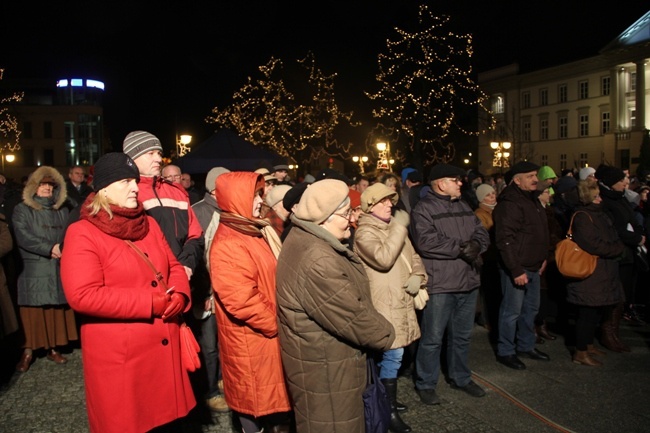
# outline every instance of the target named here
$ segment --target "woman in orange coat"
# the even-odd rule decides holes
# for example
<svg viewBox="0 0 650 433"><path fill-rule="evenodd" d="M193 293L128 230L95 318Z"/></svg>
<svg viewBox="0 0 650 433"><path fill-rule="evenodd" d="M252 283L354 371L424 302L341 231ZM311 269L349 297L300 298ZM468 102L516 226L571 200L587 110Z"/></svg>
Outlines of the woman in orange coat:
<svg viewBox="0 0 650 433"><path fill-rule="evenodd" d="M215 182L216 198L222 210L220 222L209 253L211 280L217 299L216 314L225 399L229 407L238 414L244 433L260 432L266 426L276 426L289 423L288 413L291 409L282 366L278 334L275 273L280 243L277 234L268 221L260 218L264 177L260 174L248 172L232 172L220 175Z"/></svg>
<svg viewBox="0 0 650 433"><path fill-rule="evenodd" d="M142 203L137 201L139 174L134 162L126 154L114 152L104 155L95 163L94 190L80 207L80 220L70 225L66 233L61 262L61 272L64 291L70 306L84 317L81 327L84 376L88 417L91 432L114 433L157 431L177 431L182 427L183 419L196 404L188 374L181 364L179 316L190 308L188 279L183 266L176 259L155 219L146 215ZM126 242L131 241L147 255L173 292L166 293L145 261Z"/></svg>

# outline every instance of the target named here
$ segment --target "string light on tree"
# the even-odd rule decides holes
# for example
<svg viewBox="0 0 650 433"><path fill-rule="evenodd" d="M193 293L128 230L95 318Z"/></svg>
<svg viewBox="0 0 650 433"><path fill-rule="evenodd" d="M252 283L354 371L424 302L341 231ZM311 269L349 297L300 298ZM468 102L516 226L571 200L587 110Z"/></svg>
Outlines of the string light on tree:
<svg viewBox="0 0 650 433"><path fill-rule="evenodd" d="M9 153L20 150L20 138L21 132L18 127L18 119L10 111L10 104L21 102L24 96L24 92L19 92L6 97L0 97L0 152L2 159L2 169L4 172L4 163L6 158L7 162L13 162L14 155ZM0 81L3 77L4 69L0 68Z"/></svg>
<svg viewBox="0 0 650 433"><path fill-rule="evenodd" d="M407 148L412 160L426 163L447 162L453 159L455 152L454 139L464 135L478 135L485 130L468 130L461 122L462 115L472 109L478 109L490 114L485 129L492 129L495 124L488 107L488 97L471 78L472 72L471 59L473 52L471 35L457 35L447 29L450 18L446 16L435 17L426 5L420 5L417 30L411 33L395 27L396 38L387 40L387 52L379 54L377 79L381 88L375 93L365 92L369 98L378 103L378 108L372 111L374 116L398 127L407 140L393 143Z"/></svg>

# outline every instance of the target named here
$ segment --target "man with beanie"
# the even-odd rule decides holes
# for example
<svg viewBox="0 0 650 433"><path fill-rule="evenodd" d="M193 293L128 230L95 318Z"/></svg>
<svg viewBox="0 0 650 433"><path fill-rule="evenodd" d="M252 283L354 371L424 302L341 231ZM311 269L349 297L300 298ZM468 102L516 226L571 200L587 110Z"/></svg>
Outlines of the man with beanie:
<svg viewBox="0 0 650 433"><path fill-rule="evenodd" d="M292 187L292 186L285 182L284 184L280 184L271 189L266 195L264 199L265 203L272 211L267 213L266 218L270 220L272 226L281 237L288 223L289 212L283 206L282 201L285 195Z"/></svg>
<svg viewBox="0 0 650 433"><path fill-rule="evenodd" d="M170 182L162 178L161 174L162 164L162 147L158 138L149 132L143 131L133 131L126 135L123 144L123 152L131 157L138 168L141 178L138 200L142 202L146 212L158 222L173 252L180 263L184 266L189 280L203 254L204 241L202 229L191 207L187 193L180 184Z"/></svg>
<svg viewBox="0 0 650 433"><path fill-rule="evenodd" d="M206 405L212 412L223 413L228 412L229 408L219 387L221 374L217 337L217 325L214 313L215 303L208 266L208 256L211 244L219 224L221 211L216 199L216 188L215 184L217 177L231 171L223 167L214 167L207 174L205 184L205 193L203 199L191 206L204 233L205 244L204 253L191 279L193 314L188 321L194 330L201 348L201 354L207 379L205 398Z"/></svg>
<svg viewBox="0 0 650 433"><path fill-rule="evenodd" d="M336 431L363 432L365 428L362 395L366 387L366 352L390 350L395 337L394 327L373 307L367 275L359 258L341 242L349 236L351 210L347 183L336 179L324 179L315 182L306 188L291 217L294 225L284 242L278 258L276 277L277 293L278 330L286 380L294 405L296 432Z"/></svg>
<svg viewBox="0 0 650 433"><path fill-rule="evenodd" d="M472 380L469 365L469 350L480 281L481 253L487 250L489 243L489 234L469 206L461 197L461 180L466 173L460 168L445 164L437 164L430 170L429 181L431 188L412 210L410 227L412 241L423 262L428 275L427 288L430 298L422 314L421 323L421 336L416 357L416 388L422 402L428 405L438 405L440 401L435 390L439 378L444 335L447 330L447 363L449 380L452 388L463 391L474 397L484 397L485 391Z"/></svg>
<svg viewBox="0 0 650 433"><path fill-rule="evenodd" d="M536 341L534 321L539 309L540 299L540 276L545 270L549 244L549 233L546 212L537 198L538 171L540 167L528 161L520 161L511 168L512 181L498 197L498 201L493 213L495 228L495 238L500 257L500 268L502 296L499 315L498 330L497 361L512 369L521 370L526 368L525 364L519 359L518 355L535 360L549 361L551 357L535 348Z"/></svg>
<svg viewBox="0 0 650 433"><path fill-rule="evenodd" d="M604 165L600 165L595 172L598 183L603 208L610 218L619 237L625 245L625 253L618 262L619 266L619 277L622 283L625 294L625 304L620 304L609 310L601 327L602 332L601 343L610 350L617 352L629 352L631 348L620 340L619 331L620 321L624 314L631 319L638 319L638 314L634 308L636 281L638 274L635 263L634 255L637 248L645 243L644 229L635 217L633 208L625 197L625 193L628 188L630 180L620 168Z"/></svg>

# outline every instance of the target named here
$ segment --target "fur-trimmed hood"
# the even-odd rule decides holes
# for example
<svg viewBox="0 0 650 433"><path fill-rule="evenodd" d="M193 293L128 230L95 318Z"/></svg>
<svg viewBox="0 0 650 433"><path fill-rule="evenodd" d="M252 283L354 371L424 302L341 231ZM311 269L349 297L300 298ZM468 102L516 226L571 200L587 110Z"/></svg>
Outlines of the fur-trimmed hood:
<svg viewBox="0 0 650 433"><path fill-rule="evenodd" d="M53 191L53 195L55 198L54 209L59 209L67 199L67 192L64 178L55 168L47 166L41 166L32 173L29 177L22 194L23 202L28 206L37 210L42 210L43 206L34 199L39 185L42 179L46 177L52 177L55 181L58 187Z"/></svg>

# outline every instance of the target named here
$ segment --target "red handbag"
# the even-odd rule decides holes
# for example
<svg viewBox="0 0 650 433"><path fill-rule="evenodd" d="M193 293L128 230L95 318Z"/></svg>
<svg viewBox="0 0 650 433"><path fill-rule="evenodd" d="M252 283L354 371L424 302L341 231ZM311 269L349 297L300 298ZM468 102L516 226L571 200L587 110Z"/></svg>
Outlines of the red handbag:
<svg viewBox="0 0 650 433"><path fill-rule="evenodd" d="M201 366L199 355L200 347L191 329L184 320L182 314L179 314L180 321L179 326L181 360L182 364L187 371L193 372ZM164 292L168 292L168 286L161 274L145 254L131 241L125 240L128 245L135 250L138 254L147 264L154 273L156 280L158 281Z"/></svg>

